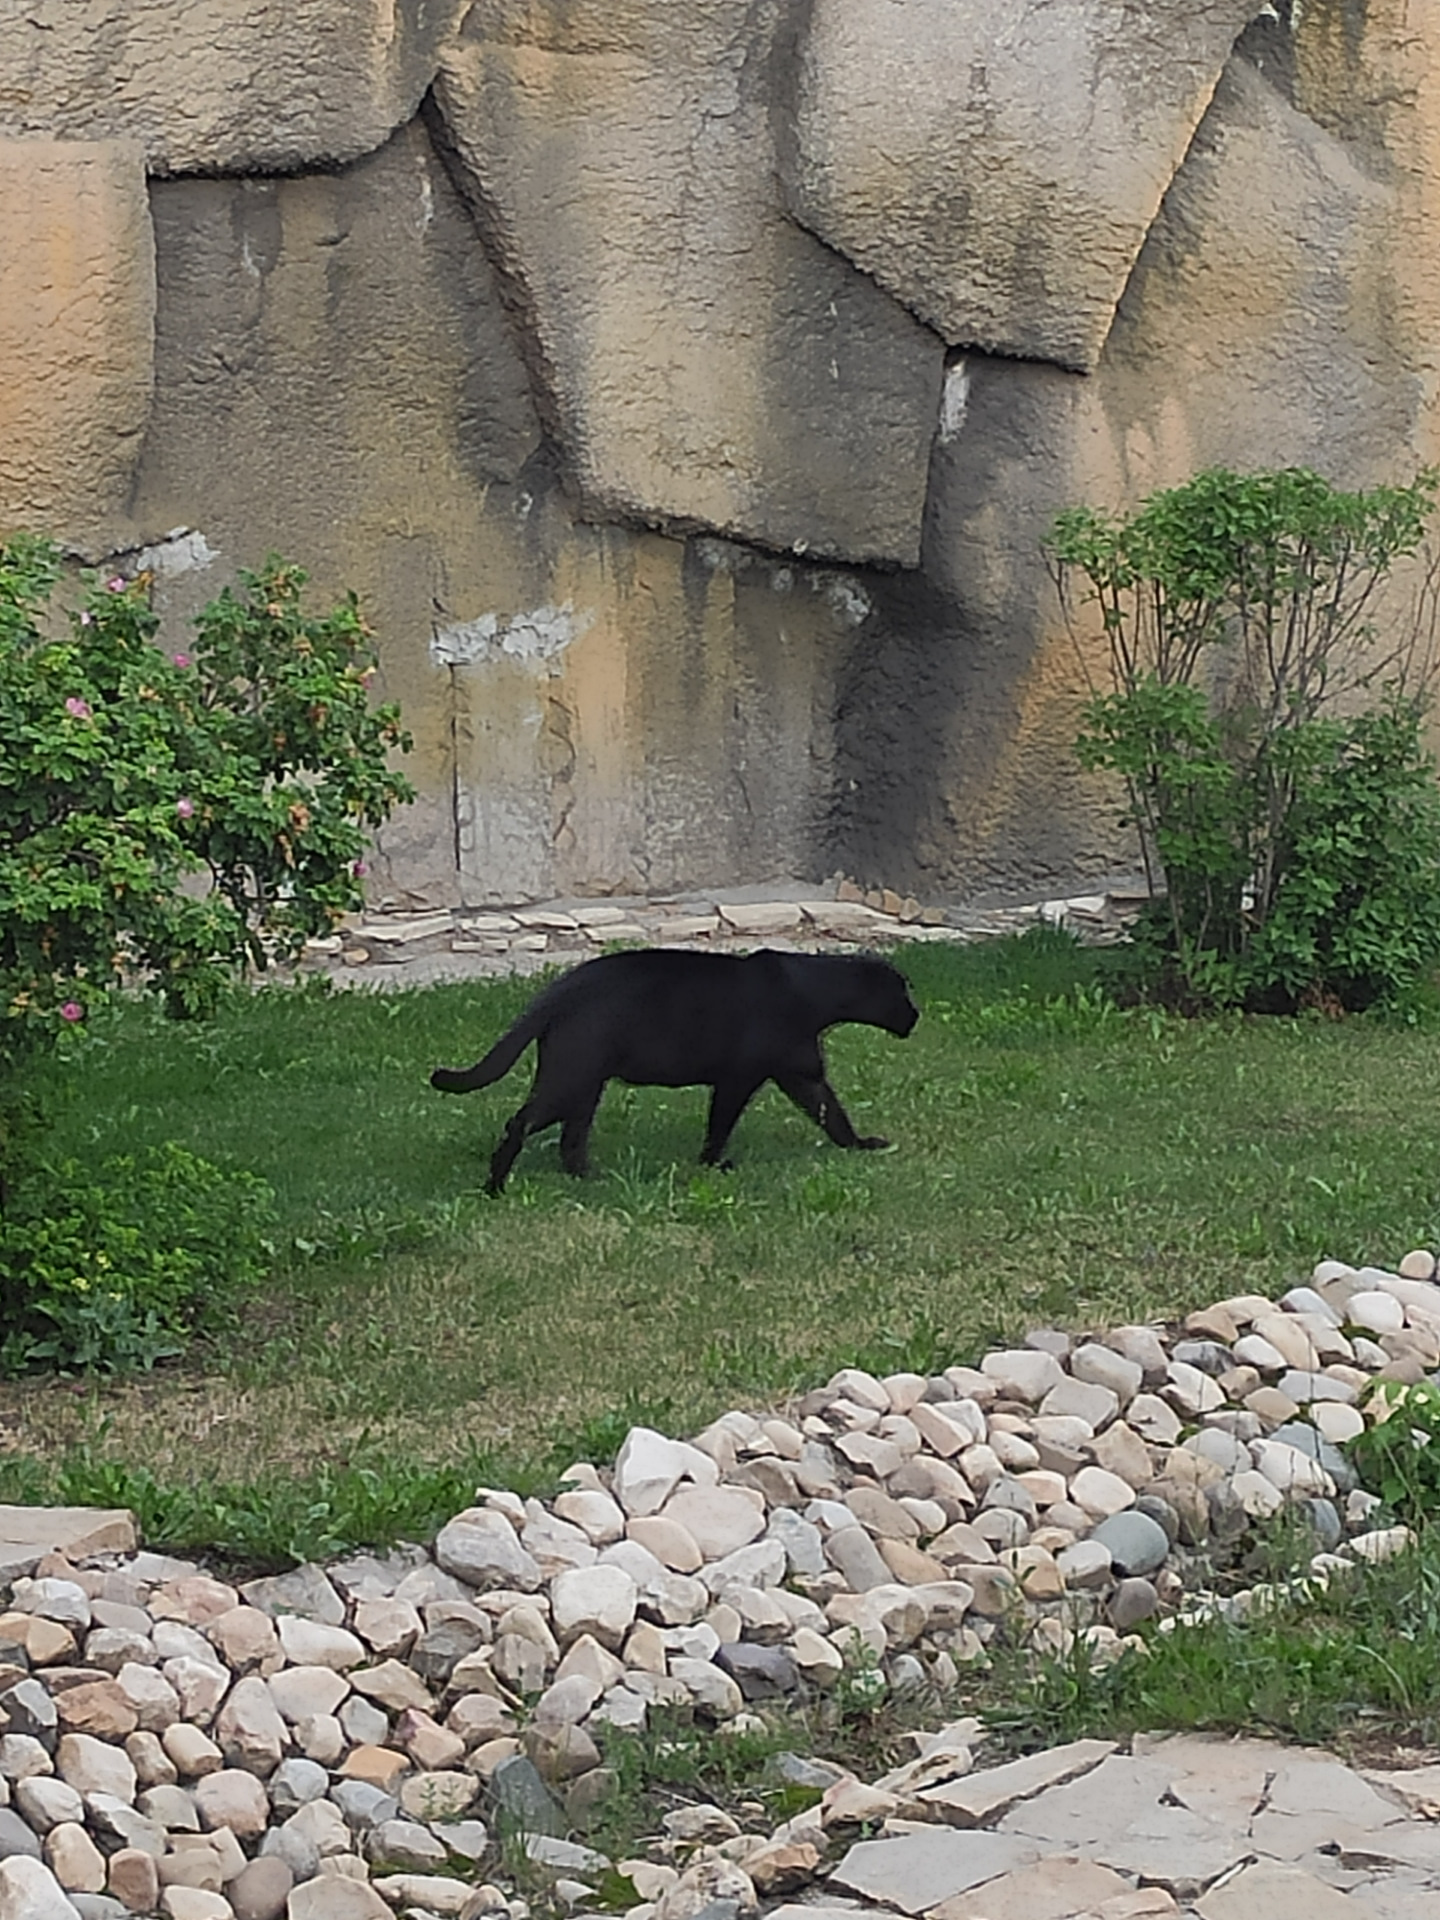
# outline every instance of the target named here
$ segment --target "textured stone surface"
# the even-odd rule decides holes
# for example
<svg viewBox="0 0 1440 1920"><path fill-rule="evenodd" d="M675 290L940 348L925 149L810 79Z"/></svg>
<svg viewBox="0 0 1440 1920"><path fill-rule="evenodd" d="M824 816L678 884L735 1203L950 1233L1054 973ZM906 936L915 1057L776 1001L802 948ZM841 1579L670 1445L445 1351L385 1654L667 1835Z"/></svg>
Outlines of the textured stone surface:
<svg viewBox="0 0 1440 1920"><path fill-rule="evenodd" d="M802 43L798 106L786 172L792 208L824 239L857 262L956 344L1093 368L1136 256L1239 32L1256 10L1249 0L1080 0L1015 10L926 0L908 6L900 29L891 0L839 0L810 14Z"/></svg>
<svg viewBox="0 0 1440 1920"><path fill-rule="evenodd" d="M713 0L685 12L682 32L663 9L552 9L502 1L473 11L463 44L446 51L436 97L493 247L523 296L560 440L589 513L676 528L700 525L779 549L914 564L942 366L942 344L865 276L793 224L780 205L769 154L777 95L769 55L779 9Z"/></svg>
<svg viewBox="0 0 1440 1920"><path fill-rule="evenodd" d="M297 0L280 10L249 5L246 0L211 0L201 9L179 0L130 0L81 12L59 0L0 14L0 67L7 79L0 105L0 129L22 133L45 132L76 141L125 135L141 143L153 171L291 171L310 164L348 160L373 149L414 112L433 74L437 47L463 8L454 0L354 8L347 0Z"/></svg>
<svg viewBox="0 0 1440 1920"><path fill-rule="evenodd" d="M20 525L93 543L97 552L118 529L140 450L151 396L155 307L154 249L140 148L128 140L0 139L0 363L7 369L0 391L0 526ZM0 1573L23 1570L25 1543L0 1526ZM6 70L0 30L0 73Z"/></svg>

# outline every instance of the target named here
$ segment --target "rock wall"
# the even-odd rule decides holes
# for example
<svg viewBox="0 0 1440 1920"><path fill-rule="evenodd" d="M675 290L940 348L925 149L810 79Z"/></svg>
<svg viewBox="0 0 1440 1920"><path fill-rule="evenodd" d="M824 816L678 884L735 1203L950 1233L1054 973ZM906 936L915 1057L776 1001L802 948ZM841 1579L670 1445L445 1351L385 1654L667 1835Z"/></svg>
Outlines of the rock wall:
<svg viewBox="0 0 1440 1920"><path fill-rule="evenodd" d="M357 588L380 635L383 691L406 706L420 798L385 834L380 884L396 898L472 901L721 885L839 868L937 898L1023 888L1130 864L1111 795L1076 769L1069 745L1096 651L1063 632L1037 544L1054 511L1080 498L1120 506L1205 464L1312 464L1346 485L1405 477L1435 453L1440 301L1440 43L1417 0L1328 0L1256 10L1251 0L1037 0L1013 10L962 0L703 0L681 14L654 0L311 0L283 9L183 0L35 1L0 16L0 523L54 530L82 557L144 556L172 632L234 572L275 547L310 567L318 592Z"/></svg>

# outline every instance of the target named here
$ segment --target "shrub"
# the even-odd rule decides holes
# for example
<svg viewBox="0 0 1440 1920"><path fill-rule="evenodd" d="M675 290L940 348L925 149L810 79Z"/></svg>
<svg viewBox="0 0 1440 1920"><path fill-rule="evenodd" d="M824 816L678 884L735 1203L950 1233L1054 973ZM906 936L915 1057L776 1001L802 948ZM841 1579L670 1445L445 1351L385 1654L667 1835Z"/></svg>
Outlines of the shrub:
<svg viewBox="0 0 1440 1920"><path fill-rule="evenodd" d="M1154 901L1138 932L1155 970L1172 973L1189 998L1208 1004L1290 1009L1309 1002L1355 1008L1401 996L1440 951L1440 797L1422 735L1427 702L1417 632L1382 644L1371 619L1379 586L1395 561L1418 550L1435 501L1437 474L1426 471L1410 486L1347 494L1301 469L1247 476L1216 470L1149 499L1127 520L1077 508L1057 518L1047 548L1066 611L1077 575L1108 636L1112 690L1088 701L1077 753L1085 766L1121 775Z"/></svg>
<svg viewBox="0 0 1440 1920"><path fill-rule="evenodd" d="M359 904L367 837L412 790L388 760L410 746L394 706L370 707L368 634L352 595L318 618L303 611L304 572L273 557L204 609L190 650L170 657L157 647L147 577L91 579L68 612L51 605L62 575L54 543L24 535L0 543L0 1299L0 1368L42 1361L84 1366L148 1364L173 1347L203 1298L255 1272L263 1190L174 1149L159 1161L114 1163L94 1186L76 1164L46 1168L25 1070L39 1050L76 1041L88 1013L120 986L157 991L173 1015L204 1014L234 977L291 956Z"/></svg>
<svg viewBox="0 0 1440 1920"><path fill-rule="evenodd" d="M263 1275L272 1198L266 1184L250 1175L223 1172L172 1143L138 1159L127 1156L105 1162L98 1179L72 1159L38 1172L25 1182L0 1223L0 1373L15 1373L39 1364L110 1370L145 1368L182 1350L183 1338L205 1314Z"/></svg>

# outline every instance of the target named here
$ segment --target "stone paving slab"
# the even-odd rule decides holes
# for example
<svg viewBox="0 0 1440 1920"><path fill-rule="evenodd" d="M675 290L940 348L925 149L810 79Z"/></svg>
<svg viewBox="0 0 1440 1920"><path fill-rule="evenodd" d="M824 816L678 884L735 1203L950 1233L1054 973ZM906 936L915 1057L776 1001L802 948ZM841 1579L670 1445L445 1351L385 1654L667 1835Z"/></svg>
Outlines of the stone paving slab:
<svg viewBox="0 0 1440 1920"><path fill-rule="evenodd" d="M951 1824L963 1827L980 1827L1006 1813L1013 1805L1090 1771L1115 1752L1115 1741L1082 1740L985 1770L922 1792L918 1798Z"/></svg>
<svg viewBox="0 0 1440 1920"><path fill-rule="evenodd" d="M76 1507L58 1508L36 1508L0 1505L0 1584L29 1575L47 1554L57 1551L73 1561L104 1552L134 1552L137 1543L134 1516L127 1510L108 1510Z"/></svg>
<svg viewBox="0 0 1440 1920"><path fill-rule="evenodd" d="M926 1913L954 1896L1034 1862L1040 1850L1034 1842L1020 1836L945 1828L856 1844L829 1878L833 1883L912 1915Z"/></svg>
<svg viewBox="0 0 1440 1920"><path fill-rule="evenodd" d="M1067 1920L1131 1890L1130 1882L1112 1870L1075 1856L1053 1856L1048 1859L990 1881L979 1888L954 1897L933 1910L930 1920Z"/></svg>
<svg viewBox="0 0 1440 1920"><path fill-rule="evenodd" d="M1352 1898L1302 1870L1262 1860L1199 1899L1195 1909L1201 1920L1362 1920L1363 1911Z"/></svg>

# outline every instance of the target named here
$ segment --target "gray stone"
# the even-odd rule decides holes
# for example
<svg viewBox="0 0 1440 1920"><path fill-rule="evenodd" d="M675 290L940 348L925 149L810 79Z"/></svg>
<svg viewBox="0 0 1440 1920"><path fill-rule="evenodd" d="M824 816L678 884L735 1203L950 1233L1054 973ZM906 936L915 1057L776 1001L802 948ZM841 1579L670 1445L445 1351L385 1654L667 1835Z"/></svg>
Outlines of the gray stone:
<svg viewBox="0 0 1440 1920"><path fill-rule="evenodd" d="M42 1846L37 1834L19 1813L9 1808L0 1808L0 1860L17 1857L23 1857L40 1860L42 1856Z"/></svg>
<svg viewBox="0 0 1440 1920"><path fill-rule="evenodd" d="M440 1530L435 1543L436 1560L447 1571L481 1592L500 1587L534 1593L543 1582L539 1564L523 1548L513 1527L503 1515L491 1509L477 1508L464 1511Z"/></svg>
<svg viewBox="0 0 1440 1920"><path fill-rule="evenodd" d="M1133 1576L1121 1580L1110 1597L1106 1611L1110 1623L1118 1632L1125 1633L1157 1612L1159 1604L1157 1592L1149 1580Z"/></svg>
<svg viewBox="0 0 1440 1920"><path fill-rule="evenodd" d="M298 1614L327 1625L341 1626L345 1617L344 1603L323 1570L307 1563L287 1573L261 1578L244 1585L241 1590L248 1603L273 1616L289 1613Z"/></svg>
<svg viewBox="0 0 1440 1920"><path fill-rule="evenodd" d="M52 1698L40 1681L26 1677L0 1693L0 1711L6 1715L6 1725L11 1735L26 1735L38 1741L49 1751L54 1751L58 1729L58 1715Z"/></svg>
<svg viewBox="0 0 1440 1920"><path fill-rule="evenodd" d="M330 1797L350 1826L362 1832L398 1814L398 1801L371 1782L357 1780L338 1780L330 1790Z"/></svg>
<svg viewBox="0 0 1440 1920"><path fill-rule="evenodd" d="M985 1768L921 1792L920 1798L950 1824L969 1828L985 1826L1018 1803L1090 1772L1116 1751L1114 1741L1082 1740L994 1767Z"/></svg>
<svg viewBox="0 0 1440 1920"><path fill-rule="evenodd" d="M501 1763L492 1776L490 1786L497 1828L502 1835L512 1834L562 1836L565 1830L565 1814L532 1762L520 1754Z"/></svg>
<svg viewBox="0 0 1440 1920"><path fill-rule="evenodd" d="M425 1826L415 1821L397 1818L386 1821L371 1829L366 1840L366 1854L374 1864L391 1869L426 1871L445 1865L446 1850L442 1842Z"/></svg>
<svg viewBox="0 0 1440 1920"><path fill-rule="evenodd" d="M1307 1423L1295 1421L1277 1428L1270 1437L1275 1442L1295 1448L1317 1462L1332 1478L1340 1494L1347 1494L1358 1485L1355 1470L1348 1457Z"/></svg>
<svg viewBox="0 0 1440 1920"><path fill-rule="evenodd" d="M1178 1341L1172 1349L1172 1359L1193 1367L1216 1379L1231 1369L1235 1363L1228 1348L1216 1341L1191 1339Z"/></svg>
<svg viewBox="0 0 1440 1920"><path fill-rule="evenodd" d="M78 1791L61 1780L46 1775L33 1775L17 1781L13 1794L14 1804L19 1812L34 1831L43 1834L55 1825L67 1822L84 1822L84 1803Z"/></svg>
<svg viewBox="0 0 1440 1920"><path fill-rule="evenodd" d="M329 1791L330 1781L327 1769L308 1759L293 1757L283 1761L268 1778L267 1791L272 1808L282 1816L287 1816L309 1801L323 1797Z"/></svg>
<svg viewBox="0 0 1440 1920"><path fill-rule="evenodd" d="M858 1524L836 1529L825 1541L826 1556L853 1592L865 1592L872 1588L892 1584L893 1576L867 1532Z"/></svg>
<svg viewBox="0 0 1440 1920"><path fill-rule="evenodd" d="M284 1860L274 1855L248 1861L240 1873L226 1884L225 1893L237 1920L279 1920L294 1883L293 1873Z"/></svg>
<svg viewBox="0 0 1440 1920"><path fill-rule="evenodd" d="M1138 1496L1133 1510L1153 1520L1162 1527L1169 1542L1173 1545L1180 1539L1182 1530L1181 1516L1169 1499L1152 1491Z"/></svg>
<svg viewBox="0 0 1440 1920"><path fill-rule="evenodd" d="M1170 1544L1163 1528L1149 1516L1132 1509L1111 1516L1092 1530L1089 1538L1105 1546L1110 1552L1115 1569L1121 1576L1146 1575L1158 1569L1168 1555Z"/></svg>
<svg viewBox="0 0 1440 1920"><path fill-rule="evenodd" d="M714 1657L716 1663L737 1682L746 1700L760 1700L794 1692L799 1683L799 1675L793 1659L783 1647L753 1644L744 1641L720 1646Z"/></svg>

